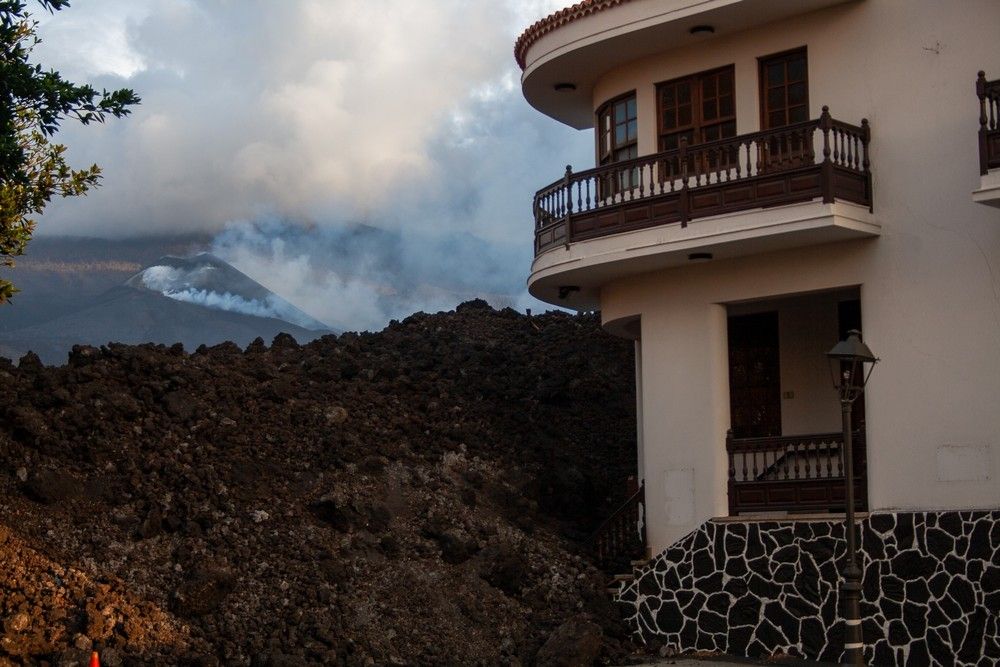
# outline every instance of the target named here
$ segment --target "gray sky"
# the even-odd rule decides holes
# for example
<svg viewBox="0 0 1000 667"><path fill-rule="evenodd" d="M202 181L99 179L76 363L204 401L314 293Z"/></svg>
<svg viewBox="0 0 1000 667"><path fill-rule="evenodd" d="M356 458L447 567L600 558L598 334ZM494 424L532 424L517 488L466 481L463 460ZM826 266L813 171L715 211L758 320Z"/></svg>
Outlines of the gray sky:
<svg viewBox="0 0 1000 667"><path fill-rule="evenodd" d="M71 7L49 17L38 6L42 42L33 59L73 80L107 88L132 87L144 100L131 117L94 127L65 123L57 139L68 146L72 165L98 164L104 169L104 185L86 197L53 202L39 222L38 233L113 237L201 231L217 234L214 252L321 320L346 328L375 328L415 310L447 308L471 294L506 294L516 305L536 307L523 290L532 252L531 197L536 190L561 176L567 162L579 169L593 166L592 135L571 130L531 109L522 97L512 52L515 38L529 24L569 2L561 0L74 0ZM343 262L344 229L362 222L403 236L391 253L378 245L353 248L349 268ZM457 234L470 234L487 244L454 242Z"/></svg>
<svg viewBox="0 0 1000 667"><path fill-rule="evenodd" d="M84 199L54 203L42 220L39 232L130 236L169 230L216 230L229 223L268 215L321 224L363 220L381 226L420 224L427 229L464 229L496 240L530 234L530 196L534 190L559 177L567 161L591 167L590 139L534 112L522 98L512 48L517 34L534 20L566 4L566 0L79 0L51 17L38 9L43 40L34 59L76 81L107 87L131 86L144 100L130 119L82 129L67 123L59 136L76 164L97 162L105 171L105 185Z"/></svg>

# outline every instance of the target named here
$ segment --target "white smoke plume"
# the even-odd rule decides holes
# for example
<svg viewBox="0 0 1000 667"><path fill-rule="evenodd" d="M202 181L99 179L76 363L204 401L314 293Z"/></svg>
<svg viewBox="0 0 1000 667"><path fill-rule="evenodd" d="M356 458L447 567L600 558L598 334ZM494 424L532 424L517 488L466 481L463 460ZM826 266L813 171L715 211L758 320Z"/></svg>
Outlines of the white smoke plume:
<svg viewBox="0 0 1000 667"><path fill-rule="evenodd" d="M524 286L532 249L531 198L535 190L561 175L567 162L584 169L592 164L592 139L539 114L523 101L511 48L518 33L536 19L567 4L566 0L501 0L497 2L382 0L248 0L238 3L221 0L104 0L78 3L43 20L38 60L72 78L108 88L132 86L144 99L131 118L83 128L67 123L58 138L69 146L71 162L103 165L105 184L85 198L54 202L40 221L41 232L121 236L193 231L219 233L212 250L252 277L330 325L348 329L376 327L413 310L449 308L470 295L493 295L495 302L528 304ZM336 252L346 232L359 226L385 231L387 247L354 243L351 256Z"/></svg>

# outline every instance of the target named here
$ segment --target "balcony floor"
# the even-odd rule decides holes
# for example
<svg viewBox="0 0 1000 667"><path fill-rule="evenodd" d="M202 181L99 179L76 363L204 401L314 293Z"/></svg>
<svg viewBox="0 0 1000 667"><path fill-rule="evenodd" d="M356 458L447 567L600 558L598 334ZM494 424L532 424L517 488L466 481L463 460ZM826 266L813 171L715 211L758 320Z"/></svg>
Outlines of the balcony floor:
<svg viewBox="0 0 1000 667"><path fill-rule="evenodd" d="M684 227L677 223L572 242L568 247L560 245L542 252L536 257L528 283L530 293L541 300L557 305L582 310L599 308L599 286L617 278L691 264L689 253L711 253L714 261L819 244L880 236L881 226L866 206L840 201L829 203L814 201L730 213L694 220ZM560 286L572 285L581 288L560 299Z"/></svg>

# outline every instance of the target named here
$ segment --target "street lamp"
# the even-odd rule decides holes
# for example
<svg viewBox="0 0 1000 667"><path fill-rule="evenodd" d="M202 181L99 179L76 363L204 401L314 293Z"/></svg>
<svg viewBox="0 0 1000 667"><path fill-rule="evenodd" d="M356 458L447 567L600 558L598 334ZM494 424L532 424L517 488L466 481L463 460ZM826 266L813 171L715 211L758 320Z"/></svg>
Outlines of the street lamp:
<svg viewBox="0 0 1000 667"><path fill-rule="evenodd" d="M845 531L847 538L847 557L842 573L841 597L844 602L843 614L845 619L845 665L864 666L864 648L861 623L860 600L862 573L858 564L855 521L855 496L853 462L851 416L853 403L863 392L878 359L862 341L860 330L850 330L846 339L837 343L827 354L830 364L834 387L838 390L842 410L844 470L846 495ZM865 364L869 364L866 372Z"/></svg>

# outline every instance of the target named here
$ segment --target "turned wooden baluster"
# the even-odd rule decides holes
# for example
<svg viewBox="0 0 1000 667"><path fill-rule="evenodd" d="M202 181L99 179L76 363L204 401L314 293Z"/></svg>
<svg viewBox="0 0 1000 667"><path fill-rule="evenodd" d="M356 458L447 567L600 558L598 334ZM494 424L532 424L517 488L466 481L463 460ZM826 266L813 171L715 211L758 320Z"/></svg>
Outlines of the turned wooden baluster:
<svg viewBox="0 0 1000 667"><path fill-rule="evenodd" d="M873 211L872 180L870 169L869 151L870 137L870 126L867 118L863 118L861 122L862 136L861 134L862 156L862 160L861 164L863 173L865 177L865 198L869 205L870 211Z"/></svg>
<svg viewBox="0 0 1000 667"><path fill-rule="evenodd" d="M688 179L687 146L687 138L682 136L679 141L679 166L681 174L681 191L679 199L679 209L681 224L682 228L687 226L689 212L688 189L689 188Z"/></svg>

